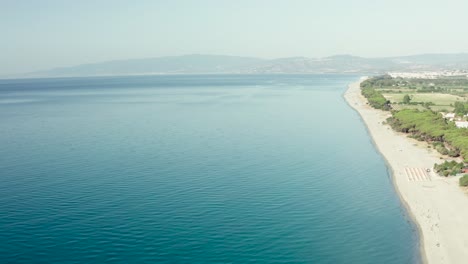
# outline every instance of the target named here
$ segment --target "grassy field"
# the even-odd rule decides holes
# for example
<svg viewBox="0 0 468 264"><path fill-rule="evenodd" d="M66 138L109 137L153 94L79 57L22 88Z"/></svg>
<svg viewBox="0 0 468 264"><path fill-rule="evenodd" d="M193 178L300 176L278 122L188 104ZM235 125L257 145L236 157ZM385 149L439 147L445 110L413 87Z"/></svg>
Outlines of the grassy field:
<svg viewBox="0 0 468 264"><path fill-rule="evenodd" d="M468 103L468 77L443 77L439 79L418 79L396 78L392 78L388 76L380 76L372 79L367 85L379 91L385 98L391 102L392 108L397 110L406 109L430 109L437 112L444 111L453 111L455 102L459 102ZM409 95L411 99L411 104L402 104L405 95Z"/></svg>
<svg viewBox="0 0 468 264"><path fill-rule="evenodd" d="M424 110L425 108L423 106L419 105L414 105L392 104L392 109L396 110L409 109L413 109ZM441 106L441 109L451 111L451 108Z"/></svg>
<svg viewBox="0 0 468 264"><path fill-rule="evenodd" d="M449 106L453 104L458 101L463 102L467 102L467 98L456 95L439 93L383 93L384 97L391 101L393 103L399 103L403 101L403 98L406 94L410 96L412 102L431 102L438 106Z"/></svg>

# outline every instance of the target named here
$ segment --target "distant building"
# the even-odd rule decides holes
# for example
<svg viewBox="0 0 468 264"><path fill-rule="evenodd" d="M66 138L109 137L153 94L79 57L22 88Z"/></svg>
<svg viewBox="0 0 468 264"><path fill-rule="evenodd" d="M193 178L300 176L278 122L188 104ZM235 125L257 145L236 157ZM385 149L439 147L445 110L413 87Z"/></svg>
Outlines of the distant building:
<svg viewBox="0 0 468 264"><path fill-rule="evenodd" d="M467 71L465 70L446 70L444 71L431 71L409 72L388 72L387 74L391 76L393 78L406 78L425 79L436 79L442 77L467 76L468 78Z"/></svg>
<svg viewBox="0 0 468 264"><path fill-rule="evenodd" d="M468 121L456 121L455 123L456 127L461 128L468 128Z"/></svg>
<svg viewBox="0 0 468 264"><path fill-rule="evenodd" d="M450 119L448 120L453 121L455 117L455 113L441 113L442 115L445 119Z"/></svg>

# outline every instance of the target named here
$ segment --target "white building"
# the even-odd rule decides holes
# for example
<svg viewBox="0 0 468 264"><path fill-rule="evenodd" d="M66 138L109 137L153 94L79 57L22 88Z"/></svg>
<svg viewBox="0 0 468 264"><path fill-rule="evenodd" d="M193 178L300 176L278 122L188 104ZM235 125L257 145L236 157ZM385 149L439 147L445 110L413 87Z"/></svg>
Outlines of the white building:
<svg viewBox="0 0 468 264"><path fill-rule="evenodd" d="M468 128L468 121L456 121L455 123L456 127L461 128Z"/></svg>
<svg viewBox="0 0 468 264"><path fill-rule="evenodd" d="M455 117L455 113L441 113L442 115L445 119L449 119L450 121L454 121L453 120Z"/></svg>

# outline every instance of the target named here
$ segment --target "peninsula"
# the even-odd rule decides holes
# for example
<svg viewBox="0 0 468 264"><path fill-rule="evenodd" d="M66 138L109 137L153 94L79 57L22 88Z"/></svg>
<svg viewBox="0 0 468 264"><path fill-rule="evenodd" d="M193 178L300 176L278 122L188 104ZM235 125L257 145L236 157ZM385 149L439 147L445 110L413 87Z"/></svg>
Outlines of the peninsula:
<svg viewBox="0 0 468 264"><path fill-rule="evenodd" d="M420 232L421 254L425 263L466 263L468 256L468 196L463 189L459 187L459 180L455 177L442 177L436 174L432 169L435 163L441 163L440 154L428 148L421 142L394 131L390 126L385 124L386 119L392 115L388 112L376 109L367 104L367 100L361 93L360 84L364 79L350 85L344 96L349 105L359 113L365 123L376 146L385 159L392 172L392 178L396 189L403 203L416 223Z"/></svg>

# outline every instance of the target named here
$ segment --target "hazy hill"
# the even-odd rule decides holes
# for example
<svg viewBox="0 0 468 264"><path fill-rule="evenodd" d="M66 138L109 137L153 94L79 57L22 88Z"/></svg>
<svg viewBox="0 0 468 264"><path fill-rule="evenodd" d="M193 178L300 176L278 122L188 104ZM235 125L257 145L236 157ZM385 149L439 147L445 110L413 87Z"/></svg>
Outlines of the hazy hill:
<svg viewBox="0 0 468 264"><path fill-rule="evenodd" d="M397 63L410 65L408 66L413 67L425 68L430 67L446 69L468 69L468 54L462 53L457 54L428 54L409 56L391 58L387 58Z"/></svg>
<svg viewBox="0 0 468 264"><path fill-rule="evenodd" d="M238 70L263 61L263 59L244 57L209 55L186 55L182 56L176 56L153 58L142 59L120 60L74 66L70 67L56 68L45 71L32 73L29 75L60 76L82 76L105 75L121 75L144 74L166 74L189 73L207 73L230 72L234 72Z"/></svg>
<svg viewBox="0 0 468 264"><path fill-rule="evenodd" d="M389 71L410 71L435 70L468 69L468 54L424 54L421 55L381 58L366 58L348 55L339 55L321 58L296 57L275 59L262 59L258 58L214 55L192 55L139 59L109 61L100 63L77 65L79 66L57 68L45 71L26 74L21 77L54 77L77 76L120 75L155 74L191 74L214 73L383 73Z"/></svg>

